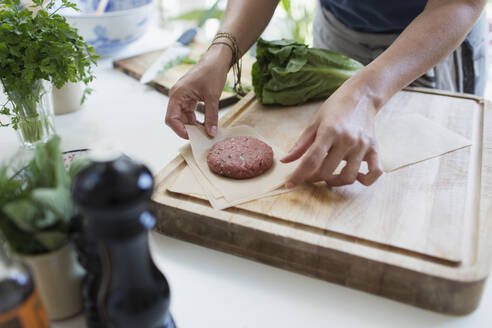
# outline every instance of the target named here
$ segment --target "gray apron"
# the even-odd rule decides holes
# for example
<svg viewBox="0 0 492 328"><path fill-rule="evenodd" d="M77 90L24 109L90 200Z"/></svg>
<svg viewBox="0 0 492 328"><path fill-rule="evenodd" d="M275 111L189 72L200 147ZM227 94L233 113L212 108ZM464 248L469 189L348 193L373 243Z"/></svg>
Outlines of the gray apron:
<svg viewBox="0 0 492 328"><path fill-rule="evenodd" d="M412 83L411 86L425 87L456 92L469 93L484 96L487 72L488 26L485 13L483 13L462 44L452 53L432 69ZM366 65L372 61L394 42L399 34L366 33L353 30L349 28L341 22L330 12L324 8L318 2L313 28L314 47L323 48L337 51L355 59Z"/></svg>

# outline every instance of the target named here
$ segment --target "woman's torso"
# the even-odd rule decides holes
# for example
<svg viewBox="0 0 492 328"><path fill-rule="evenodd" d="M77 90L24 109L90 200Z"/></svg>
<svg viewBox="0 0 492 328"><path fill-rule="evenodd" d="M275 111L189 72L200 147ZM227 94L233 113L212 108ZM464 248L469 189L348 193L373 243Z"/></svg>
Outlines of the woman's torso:
<svg viewBox="0 0 492 328"><path fill-rule="evenodd" d="M332 13L336 18L350 28L357 31L377 33L399 33L418 15L422 12L428 0L321 0L322 6Z"/></svg>

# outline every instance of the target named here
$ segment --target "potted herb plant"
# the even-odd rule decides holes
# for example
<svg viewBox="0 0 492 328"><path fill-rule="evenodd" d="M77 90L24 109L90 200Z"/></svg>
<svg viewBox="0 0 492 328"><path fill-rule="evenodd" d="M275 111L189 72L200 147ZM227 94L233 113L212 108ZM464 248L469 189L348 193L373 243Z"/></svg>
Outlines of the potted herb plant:
<svg viewBox="0 0 492 328"><path fill-rule="evenodd" d="M34 0L32 5L25 7L20 0L0 0L0 83L7 98L7 102L0 105L0 113L8 117L8 122L0 122L0 126L10 126L17 130L22 144L27 147L32 147L36 142L45 141L54 134L52 94L51 89L53 85L58 89L69 82L83 82L86 86L82 101L91 90L87 86L94 78L91 68L96 62L97 57L92 47L88 45L75 29L69 25L64 17L57 14L58 10L69 7L75 9L75 5L67 0L61 0L59 7L55 8L55 0Z"/></svg>
<svg viewBox="0 0 492 328"><path fill-rule="evenodd" d="M69 243L69 224L74 212L69 189L71 177L88 161L79 160L73 163L68 172L65 168L64 161L59 148L60 138L55 136L45 143L38 143L34 151L34 157L24 169L12 177L8 177L6 165L0 168L0 236L6 243L13 253L17 254L31 269L42 300L45 305L50 319L55 320L69 317L81 311L81 281L83 273L76 260L75 254Z"/></svg>

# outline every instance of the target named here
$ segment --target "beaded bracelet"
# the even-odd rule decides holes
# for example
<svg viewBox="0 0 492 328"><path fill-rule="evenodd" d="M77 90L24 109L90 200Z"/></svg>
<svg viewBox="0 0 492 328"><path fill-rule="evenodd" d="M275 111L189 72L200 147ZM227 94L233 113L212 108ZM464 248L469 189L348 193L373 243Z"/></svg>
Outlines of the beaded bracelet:
<svg viewBox="0 0 492 328"><path fill-rule="evenodd" d="M241 77L242 63L240 57L240 52L236 38L232 34L228 32L218 32L209 47L209 48L215 45L222 44L227 46L231 49L232 55L231 61L231 65L233 69L234 83L234 90L238 95L242 96L246 95L244 91L241 84ZM232 44L232 45L226 42L220 41L216 41L221 38L225 38L229 40Z"/></svg>

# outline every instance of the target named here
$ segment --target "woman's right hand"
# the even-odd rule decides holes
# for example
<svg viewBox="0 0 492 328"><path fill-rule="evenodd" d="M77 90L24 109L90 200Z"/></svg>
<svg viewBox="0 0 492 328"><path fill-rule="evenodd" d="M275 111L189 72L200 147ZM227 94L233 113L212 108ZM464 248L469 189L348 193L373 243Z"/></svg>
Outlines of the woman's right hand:
<svg viewBox="0 0 492 328"><path fill-rule="evenodd" d="M187 124L202 124L196 121L195 110L198 102L205 102L205 119L203 124L208 135L214 137L217 132L218 110L219 99L225 85L230 65L232 55L230 50L227 46L221 45L213 45L202 57L199 62L171 88L169 94L170 99L168 104L165 122L168 126L172 128L176 134L183 138L188 139L188 135L184 125Z"/></svg>

